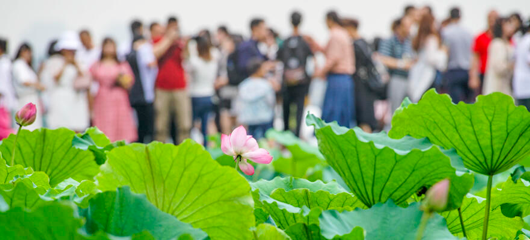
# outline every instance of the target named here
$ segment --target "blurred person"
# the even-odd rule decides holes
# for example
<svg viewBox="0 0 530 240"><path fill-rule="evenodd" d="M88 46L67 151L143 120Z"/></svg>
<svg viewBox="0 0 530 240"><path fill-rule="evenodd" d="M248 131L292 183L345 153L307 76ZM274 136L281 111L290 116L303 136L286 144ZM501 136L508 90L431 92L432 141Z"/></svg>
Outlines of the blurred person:
<svg viewBox="0 0 530 240"><path fill-rule="evenodd" d="M385 89L375 65L372 59L372 51L369 44L366 41L359 33L359 21L355 19L344 19L343 23L353 41L355 57L355 73L353 76L355 88L353 94L355 97L355 114L357 125L364 131L369 133L378 129L378 123L375 117L374 105L374 101L379 98Z"/></svg>
<svg viewBox="0 0 530 240"><path fill-rule="evenodd" d="M232 40L228 29L225 25L222 25L217 28L217 30L215 36L216 41L216 45L219 47L221 47L224 42Z"/></svg>
<svg viewBox="0 0 530 240"><path fill-rule="evenodd" d="M472 48L472 52L473 52L471 60L469 76L469 87L474 90L479 94L482 92L483 88L484 77L486 69L488 57L488 53L489 45L493 37L493 27L496 21L499 16L497 11L493 10L489 12L487 17L488 29L484 32L477 36L474 40Z"/></svg>
<svg viewBox="0 0 530 240"><path fill-rule="evenodd" d="M437 71L445 71L447 64L447 48L442 45L435 21L434 17L429 14L425 14L421 19L417 34L412 41L413 50L417 53L418 57L416 62L409 71L408 82L408 95L413 102L418 102L426 91L434 86L435 79L437 75Z"/></svg>
<svg viewBox="0 0 530 240"><path fill-rule="evenodd" d="M516 47L515 54L515 66L513 82L513 96L517 101L518 105L523 105L530 111L530 18L526 24L526 33L520 40Z"/></svg>
<svg viewBox="0 0 530 240"><path fill-rule="evenodd" d="M326 58L326 62L323 67L316 70L314 75L323 79L326 77L328 83L324 99L322 110L322 119L327 122L337 121L340 126L349 127L354 115L354 97L352 94L354 90L352 75L355 71L355 66L354 51L351 38L346 30L342 27L342 23L338 15L335 11L331 11L326 14L326 24L330 32L330 38L324 50Z"/></svg>
<svg viewBox="0 0 530 240"><path fill-rule="evenodd" d="M378 60L382 62L388 69L390 77L387 94L390 105L391 115L393 115L394 111L399 107L407 95L408 81L408 75L410 69L414 63L413 57L413 50L409 36L411 20L408 18L401 18L394 21L395 29L393 36L388 39L383 40L381 43L378 56Z"/></svg>
<svg viewBox="0 0 530 240"><path fill-rule="evenodd" d="M201 132L203 136L203 145L207 146L207 130L210 116L213 111L213 105L212 98L214 97L215 91L214 85L217 77L218 67L218 61L213 53L212 47L207 38L203 36L195 37L197 53L197 55L191 55L188 61L190 81L189 93L191 97L192 107L192 121L200 120L201 126Z"/></svg>
<svg viewBox="0 0 530 240"><path fill-rule="evenodd" d="M7 55L7 40L0 37L0 141L5 138L9 136L13 131L12 126L12 113L18 109L16 95L12 79L12 66L11 61Z"/></svg>
<svg viewBox="0 0 530 240"><path fill-rule="evenodd" d="M32 60L33 58L32 49L28 43L23 43L19 48L12 66L12 76L17 96L18 96L18 110L29 103L35 104L37 108L37 116L35 122L24 129L26 129L31 131L43 127L42 107L39 93L47 89L41 83L32 66Z"/></svg>
<svg viewBox="0 0 530 240"><path fill-rule="evenodd" d="M497 19L492 29L493 39L489 45L488 52L488 60L484 79L483 94L489 94L495 92L500 92L508 95L512 95L511 82L514 68L513 61L514 53L510 41L510 39L515 30L514 26L508 18L501 18L503 17Z"/></svg>
<svg viewBox="0 0 530 240"><path fill-rule="evenodd" d="M251 75L243 81L238 87L239 88L238 105L238 122L248 126L248 134L252 136L256 139L260 139L264 137L267 130L273 127L275 96L275 91L270 81L265 78L266 75L270 68L264 65L264 60L257 58L251 58L248 63L248 68L246 72Z"/></svg>
<svg viewBox="0 0 530 240"><path fill-rule="evenodd" d="M449 50L447 69L447 71L444 76L445 82L445 86L454 104L456 104L461 101L468 103L472 102L473 93L469 87L469 73L471 57L471 46L473 39L471 33L460 24L461 14L460 9L455 7L450 10L450 19L448 24L442 31L443 42L448 46Z"/></svg>
<svg viewBox="0 0 530 240"><path fill-rule="evenodd" d="M134 75L135 80L129 92L129 100L131 107L135 110L138 123L137 128L138 138L138 142L143 143L147 143L154 139L154 108L153 104L155 97L155 83L158 71L157 60L154 54L152 44L141 35L136 35L133 41L133 47L127 58L129 64Z"/></svg>
<svg viewBox="0 0 530 240"><path fill-rule="evenodd" d="M402 19L403 18L407 18L410 22L410 26L409 33L411 38L415 36L417 34L421 18L424 12L422 9L419 9L412 5L408 5L404 7Z"/></svg>
<svg viewBox="0 0 530 240"><path fill-rule="evenodd" d="M251 20L250 26L251 32L251 38L244 42L239 45L237 51L237 61L236 63L240 79L243 80L251 75L247 72L247 66L250 60L256 58L266 61L268 59L266 55L262 53L258 47L258 43L265 43L267 40L269 32L264 19L256 18ZM271 64L265 63L265 67L272 68Z"/></svg>
<svg viewBox="0 0 530 240"><path fill-rule="evenodd" d="M308 94L310 82L310 77L306 70L307 62L308 58L313 57L313 53L309 45L304 39L301 34L299 28L302 21L302 15L298 12L293 12L290 17L293 30L291 36L284 40L284 43L278 52L278 60L282 62L284 67L283 76L283 89L282 93L283 101L283 113L284 131L290 130L291 105L296 105L296 115L295 113L296 124L293 132L296 136L300 136L300 130L304 114L304 107L305 99Z"/></svg>
<svg viewBox="0 0 530 240"><path fill-rule="evenodd" d="M115 42L110 38L105 38L101 46L102 50L100 60L92 65L90 72L94 80L99 83L99 88L94 100L94 126L98 127L112 142L123 140L129 143L137 140L137 130L133 119L131 115L132 110L129 101L128 91L134 83L134 77L131 69L127 62L119 62L117 55L117 48Z"/></svg>
<svg viewBox="0 0 530 240"><path fill-rule="evenodd" d="M78 51L76 51L76 58L81 65L81 66L87 70L100 58L101 50L96 47L93 43L91 35L89 31L87 30L83 30L79 32L79 37L82 45Z"/></svg>
<svg viewBox="0 0 530 240"><path fill-rule="evenodd" d="M269 28L264 43L259 45L260 49L260 51L266 55L268 59L273 61L276 60L279 47L279 37L278 33L271 28Z"/></svg>
<svg viewBox="0 0 530 240"><path fill-rule="evenodd" d="M170 125L173 116L177 131L177 136L173 138L173 142L177 144L181 143L184 139L189 138L192 123L191 102L187 89L186 78L186 74L182 64L184 59L186 43L179 36L179 26L176 17L169 17L166 30L159 24L155 23L150 26L152 40L154 44L154 53L158 60L158 67L159 69L155 86L155 92L156 96L154 104L155 108L155 140L165 143L170 135L171 129Z"/></svg>
<svg viewBox="0 0 530 240"><path fill-rule="evenodd" d="M130 25L131 37L126 41L120 44L119 48L118 49L118 59L123 60L121 59L125 60L126 58L132 50L133 46L132 45L136 36L143 36L144 34L144 29L143 24L140 20L136 19L135 19L131 21Z"/></svg>
<svg viewBox="0 0 530 240"><path fill-rule="evenodd" d="M525 30L523 24L523 20L520 15L519 13L512 13L511 15L510 13L509 19L512 24L514 27L514 33L510 40L513 45L513 46L517 46L517 45L522 38L525 33Z"/></svg>
<svg viewBox="0 0 530 240"><path fill-rule="evenodd" d="M55 46L55 50L60 52L60 54L54 55L47 60L41 74L42 83L46 85L46 96L48 97L47 126L52 129L65 127L77 132L81 132L89 127L89 111L87 91L90 87L90 76L75 58L75 53L81 46L78 35L74 32L65 32L60 38Z"/></svg>

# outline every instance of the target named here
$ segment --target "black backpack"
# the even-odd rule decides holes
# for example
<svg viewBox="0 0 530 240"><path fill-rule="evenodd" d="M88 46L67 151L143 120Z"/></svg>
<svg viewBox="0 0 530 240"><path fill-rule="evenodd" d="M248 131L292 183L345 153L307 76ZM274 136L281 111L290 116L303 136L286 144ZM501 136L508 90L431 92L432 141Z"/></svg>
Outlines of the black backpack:
<svg viewBox="0 0 530 240"><path fill-rule="evenodd" d="M279 57L284 64L284 81L288 86L297 85L301 84L308 83L309 79L306 70L307 58L311 53L309 48L307 44L302 37L298 36L290 37L284 41Z"/></svg>
<svg viewBox="0 0 530 240"><path fill-rule="evenodd" d="M228 84L232 86L238 86L244 79L243 74L239 72L238 68L237 67L238 61L237 63L238 57L238 51L236 46L236 50L229 54L227 58L227 68Z"/></svg>
<svg viewBox="0 0 530 240"><path fill-rule="evenodd" d="M134 83L129 92L129 99L131 106L139 105L144 104L146 103L144 95L144 92L142 84L141 77L139 73L139 69L137 59L137 53L135 50L131 50L131 51L126 57L126 59L130 66L134 75L135 79Z"/></svg>

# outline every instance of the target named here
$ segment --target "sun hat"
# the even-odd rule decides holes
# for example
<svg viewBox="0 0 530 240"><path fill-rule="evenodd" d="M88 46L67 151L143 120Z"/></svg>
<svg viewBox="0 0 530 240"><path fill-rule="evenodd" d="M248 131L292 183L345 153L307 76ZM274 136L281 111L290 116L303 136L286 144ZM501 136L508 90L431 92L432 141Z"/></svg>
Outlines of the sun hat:
<svg viewBox="0 0 530 240"><path fill-rule="evenodd" d="M55 48L56 51L67 50L78 50L81 46L81 42L80 42L78 34L72 31L69 31L62 34L54 48Z"/></svg>

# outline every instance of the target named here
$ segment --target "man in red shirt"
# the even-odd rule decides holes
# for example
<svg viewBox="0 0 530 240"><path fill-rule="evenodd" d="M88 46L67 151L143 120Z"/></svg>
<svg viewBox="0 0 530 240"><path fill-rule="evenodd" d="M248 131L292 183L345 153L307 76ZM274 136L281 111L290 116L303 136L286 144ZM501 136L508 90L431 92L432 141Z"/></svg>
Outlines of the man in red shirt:
<svg viewBox="0 0 530 240"><path fill-rule="evenodd" d="M171 115L174 114L174 118L176 122L177 136L176 144L181 143L184 139L189 138L191 126L191 102L186 89L186 84L185 71L182 65L184 57L185 43L178 37L178 23L175 17L169 18L165 33L163 27L156 23L151 25L151 34L154 45L153 51L158 60L158 65L159 69L155 86L155 99L154 103L155 111L155 140L162 142L166 142L169 136L170 131Z"/></svg>
<svg viewBox="0 0 530 240"><path fill-rule="evenodd" d="M488 29L484 32L479 35L475 38L472 51L473 51L473 55L471 61L469 76L470 78L469 83L469 87L475 90L479 93L483 92L482 91L482 85L484 77L488 55L488 51L489 45L492 39L492 30L496 20L499 16L498 12L493 10L488 13L487 22L488 20Z"/></svg>

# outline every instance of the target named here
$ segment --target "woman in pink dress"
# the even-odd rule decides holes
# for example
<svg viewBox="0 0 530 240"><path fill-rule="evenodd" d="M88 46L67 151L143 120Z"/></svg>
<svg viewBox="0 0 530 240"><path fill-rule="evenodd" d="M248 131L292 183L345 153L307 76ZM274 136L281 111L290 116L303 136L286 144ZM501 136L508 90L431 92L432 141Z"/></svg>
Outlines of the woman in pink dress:
<svg viewBox="0 0 530 240"><path fill-rule="evenodd" d="M93 115L93 124L106 134L111 141L125 140L127 142L132 142L137 140L137 130L132 115L132 109L129 102L128 91L134 82L133 73L128 63L118 61L115 41L107 37L103 42L102 47L101 60L93 64L90 69L93 79L99 84L99 88L94 100Z"/></svg>

